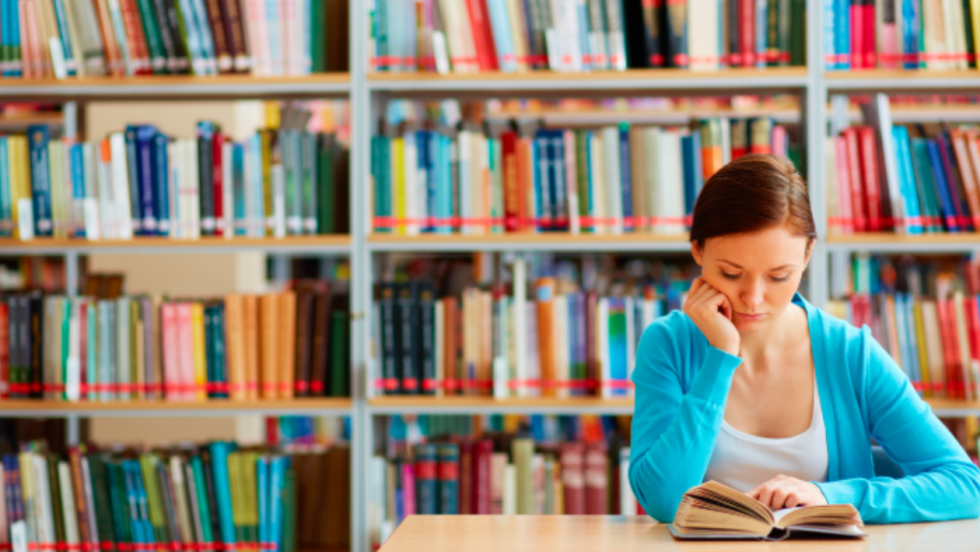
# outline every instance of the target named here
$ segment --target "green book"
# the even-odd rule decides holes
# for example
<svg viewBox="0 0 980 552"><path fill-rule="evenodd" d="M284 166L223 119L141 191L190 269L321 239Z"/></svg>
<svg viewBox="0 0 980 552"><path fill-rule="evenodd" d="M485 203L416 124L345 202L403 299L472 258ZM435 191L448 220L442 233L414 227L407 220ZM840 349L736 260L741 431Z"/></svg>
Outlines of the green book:
<svg viewBox="0 0 980 552"><path fill-rule="evenodd" d="M526 438L515 438L512 442L512 456L516 471L517 509L516 514L535 514L533 475L531 467L534 450L533 440Z"/></svg>
<svg viewBox="0 0 980 552"><path fill-rule="evenodd" d="M138 9L149 51L150 57L150 63L153 74L164 74L168 73L167 66L167 54L163 45L160 24L157 20L155 12L149 0L137 0Z"/></svg>
<svg viewBox="0 0 980 552"><path fill-rule="evenodd" d="M66 542L64 527L64 512L62 503L62 499L57 467L59 460L58 456L54 454L48 454L43 456L44 461L48 472L50 499L55 530L55 538L58 543Z"/></svg>
<svg viewBox="0 0 980 552"><path fill-rule="evenodd" d="M139 456L140 467L147 495L147 504L150 523L153 529L154 538L156 542L165 542L169 541L165 518L160 493L160 483L157 477L156 465L160 462L154 454L145 453Z"/></svg>
<svg viewBox="0 0 980 552"><path fill-rule="evenodd" d="M328 235L336 233L336 223L334 199L334 161L335 135L331 133L322 133L317 136L316 156L318 157L316 167L318 174L317 182L318 186L317 193L317 225L318 233L322 235Z"/></svg>
<svg viewBox="0 0 980 552"><path fill-rule="evenodd" d="M241 462L241 452L233 452L228 455L228 468L232 507L232 518L235 531L236 542L247 542L244 519L245 515L244 491L242 483Z"/></svg>
<svg viewBox="0 0 980 552"><path fill-rule="evenodd" d="M84 461L88 464L89 484L91 485L97 532L100 542L115 542L116 538L115 523L114 525L107 464L104 456L98 453L91 453L84 456Z"/></svg>
<svg viewBox="0 0 980 552"><path fill-rule="evenodd" d="M106 461L105 466L108 482L109 497L111 508L111 518L117 543L134 543L129 518L129 504L125 484L125 476L121 464L114 461Z"/></svg>
<svg viewBox="0 0 980 552"><path fill-rule="evenodd" d="M790 64L794 66L806 66L806 0L790 0L791 17L790 26Z"/></svg>
<svg viewBox="0 0 980 552"><path fill-rule="evenodd" d="M193 475L194 487L197 497L198 508L202 533L202 540L206 543L213 543L215 538L211 524L211 512L209 504L204 476L203 463L200 456L195 456L191 458L190 463Z"/></svg>
<svg viewBox="0 0 980 552"><path fill-rule="evenodd" d="M296 552L297 548L297 481L295 469L291 467L286 470L282 501L283 511L283 552Z"/></svg>
<svg viewBox="0 0 980 552"><path fill-rule="evenodd" d="M349 396L349 385L348 378L350 362L349 337L349 329L350 321L348 311L348 305L349 297L345 295L335 295L331 304L331 308L329 329L330 333L329 350L330 357L329 368L329 391L328 396L335 397L344 397Z"/></svg>
<svg viewBox="0 0 980 552"><path fill-rule="evenodd" d="M326 55L324 20L324 0L310 0L309 4L310 8L311 34L311 62L312 60L311 72L316 73L320 73L325 72L325 53Z"/></svg>

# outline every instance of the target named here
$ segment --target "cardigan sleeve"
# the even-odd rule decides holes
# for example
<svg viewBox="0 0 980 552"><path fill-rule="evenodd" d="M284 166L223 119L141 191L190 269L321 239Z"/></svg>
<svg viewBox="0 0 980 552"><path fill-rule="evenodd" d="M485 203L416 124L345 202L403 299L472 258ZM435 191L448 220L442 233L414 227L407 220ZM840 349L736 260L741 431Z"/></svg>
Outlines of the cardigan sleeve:
<svg viewBox="0 0 980 552"><path fill-rule="evenodd" d="M632 429L629 479L632 490L645 511L660 522L671 522L683 494L692 487L702 483L722 420L733 376L742 359L729 354L709 345L702 365L686 395L682 390L681 375L689 358L684 354L689 349L684 330L664 323L654 323L644 332L639 346L633 378L636 398Z"/></svg>
<svg viewBox="0 0 980 552"><path fill-rule="evenodd" d="M980 471L970 460L957 441L914 390L903 372L865 328L861 333L860 360L864 362L863 392L864 409L870 433L890 457L902 467L906 476L899 479L880 477L868 479L850 479L817 484L830 503L851 503L858 509L865 522L874 523L921 522L979 517L980 513Z"/></svg>

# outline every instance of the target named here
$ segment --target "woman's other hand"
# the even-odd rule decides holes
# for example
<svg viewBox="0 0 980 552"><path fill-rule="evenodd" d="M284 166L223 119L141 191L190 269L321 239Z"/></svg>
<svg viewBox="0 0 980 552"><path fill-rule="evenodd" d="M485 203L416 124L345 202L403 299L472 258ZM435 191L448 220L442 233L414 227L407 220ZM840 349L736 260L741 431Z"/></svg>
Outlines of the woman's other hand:
<svg viewBox="0 0 980 552"><path fill-rule="evenodd" d="M732 355L738 356L740 346L740 336L732 320L733 310L731 303L727 297L707 283L703 278L699 277L693 281L684 305L683 310L703 333L711 345Z"/></svg>
<svg viewBox="0 0 980 552"><path fill-rule="evenodd" d="M746 495L759 501L773 510L803 506L826 505L827 501L820 489L814 483L783 475L779 475L747 492Z"/></svg>

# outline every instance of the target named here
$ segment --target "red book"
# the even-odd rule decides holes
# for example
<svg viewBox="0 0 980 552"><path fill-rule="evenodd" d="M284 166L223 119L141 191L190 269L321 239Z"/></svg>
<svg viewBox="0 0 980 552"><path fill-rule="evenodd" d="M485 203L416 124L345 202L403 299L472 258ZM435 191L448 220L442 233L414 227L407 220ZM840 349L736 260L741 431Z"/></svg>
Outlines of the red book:
<svg viewBox="0 0 980 552"><path fill-rule="evenodd" d="M473 504L472 494L473 486L473 457L474 443L467 437L463 437L459 443L459 449L460 453L459 462L460 475L459 488L459 514L466 515L473 513L471 509Z"/></svg>
<svg viewBox="0 0 980 552"><path fill-rule="evenodd" d="M481 71L495 71L499 69L490 23L488 11L484 0L466 0L470 26L476 51L478 64Z"/></svg>
<svg viewBox="0 0 980 552"><path fill-rule="evenodd" d="M851 183L851 205L853 217L854 232L867 232L867 214L862 187L861 167L858 143L858 131L856 127L848 127L843 133L847 146L847 162L849 170L849 179Z"/></svg>
<svg viewBox="0 0 980 552"><path fill-rule="evenodd" d="M225 141L223 133L219 131L214 134L212 142L212 164L213 214L215 221L215 235L222 236L225 231L225 225L223 213L223 199L224 195L223 186L223 148ZM228 229L229 232L233 232L233 229Z"/></svg>
<svg viewBox="0 0 980 552"><path fill-rule="evenodd" d="M458 325L457 318L457 299L451 296L443 298L444 319L447 323L444 326L445 335L444 336L444 390L446 395L456 394L458 388L457 373L457 360L456 351L457 337L456 337Z"/></svg>
<svg viewBox="0 0 980 552"><path fill-rule="evenodd" d="M491 514L491 457L493 450L493 441L485 439L473 442L472 477L472 486L471 493L472 505L469 512L473 514L487 515Z"/></svg>
<svg viewBox="0 0 980 552"><path fill-rule="evenodd" d="M958 343L956 336L954 316L951 299L938 299L936 303L940 324L940 331L942 338L943 350L946 372L947 398L963 398L958 357Z"/></svg>
<svg viewBox="0 0 980 552"><path fill-rule="evenodd" d="M864 21L864 17L865 11L860 0L855 0L850 4L851 32L850 64L852 69L859 69L864 67L865 56L863 54L865 50L865 33L866 25Z"/></svg>
<svg viewBox="0 0 980 552"><path fill-rule="evenodd" d="M173 303L162 303L161 308L161 323L163 354L163 369L165 384L165 398L169 400L178 400L182 399L181 377L179 357L179 342L177 332L177 306Z"/></svg>
<svg viewBox="0 0 980 552"><path fill-rule="evenodd" d="M586 511L585 482L584 473L584 452L585 448L583 443L571 442L573 443L563 443L560 448L560 461L563 490L564 514L571 515L584 515Z"/></svg>
<svg viewBox="0 0 980 552"><path fill-rule="evenodd" d="M504 222L506 232L517 232L521 230L521 196L519 183L518 156L518 140L515 132L504 132L500 138L501 142L503 175L502 173L505 216Z"/></svg>
<svg viewBox="0 0 980 552"><path fill-rule="evenodd" d="M756 45L755 26L755 4L754 0L738 0L740 38L739 42L741 54L742 67L754 67L756 63L755 54Z"/></svg>
<svg viewBox="0 0 980 552"><path fill-rule="evenodd" d="M152 74L149 52L139 13L136 4L136 0L120 0L120 7L130 52L133 61L135 74L142 75Z"/></svg>
<svg viewBox="0 0 980 552"><path fill-rule="evenodd" d="M854 222L851 204L851 197L850 192L851 188L849 171L847 161L847 143L845 137L839 136L833 139L835 151L835 167L837 178L838 212L838 226L842 234L851 234L854 230Z"/></svg>
<svg viewBox="0 0 980 552"><path fill-rule="evenodd" d="M864 49L863 50L864 56L863 67L871 69L877 67L877 56L876 52L877 48L876 31L876 9L874 0L865 0L861 6L863 10L862 21L864 25L863 38ZM896 8L901 8L899 4Z"/></svg>
<svg viewBox="0 0 980 552"><path fill-rule="evenodd" d="M606 515L608 511L607 507L608 499L607 466L608 462L605 443L600 442L594 442L586 445L585 456L585 501L586 515Z"/></svg>
<svg viewBox="0 0 980 552"><path fill-rule="evenodd" d="M600 395L601 391L598 387L599 372L598 359L595 345L596 341L596 333L595 323L597 315L597 304L598 300L596 292L592 291L586 293L586 384L585 395Z"/></svg>
<svg viewBox="0 0 980 552"><path fill-rule="evenodd" d="M965 312L965 316L969 340L970 356L973 361L980 361L980 311L975 298L969 297L964 298Z"/></svg>
<svg viewBox="0 0 980 552"><path fill-rule="evenodd" d="M8 399L10 394L9 385L9 307L7 301L0 301L0 399Z"/></svg>
<svg viewBox="0 0 980 552"><path fill-rule="evenodd" d="M878 171L876 143L874 129L869 126L860 126L858 130L861 161L862 182L865 193L866 210L868 217L867 230L871 232L880 232L883 228L881 217L881 196L879 188L880 183Z"/></svg>

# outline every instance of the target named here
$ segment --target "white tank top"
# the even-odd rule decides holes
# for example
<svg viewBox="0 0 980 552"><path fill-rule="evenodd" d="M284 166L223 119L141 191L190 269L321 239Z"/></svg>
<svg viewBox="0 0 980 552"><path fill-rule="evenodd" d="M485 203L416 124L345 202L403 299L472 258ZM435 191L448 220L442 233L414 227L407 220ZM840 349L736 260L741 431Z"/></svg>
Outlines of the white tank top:
<svg viewBox="0 0 980 552"><path fill-rule="evenodd" d="M806 481L825 482L829 463L825 428L819 396L814 381L814 397L811 423L808 429L797 435L786 438L764 438L748 434L738 430L723 420L705 476L704 481L713 480L745 492L781 474Z"/></svg>

